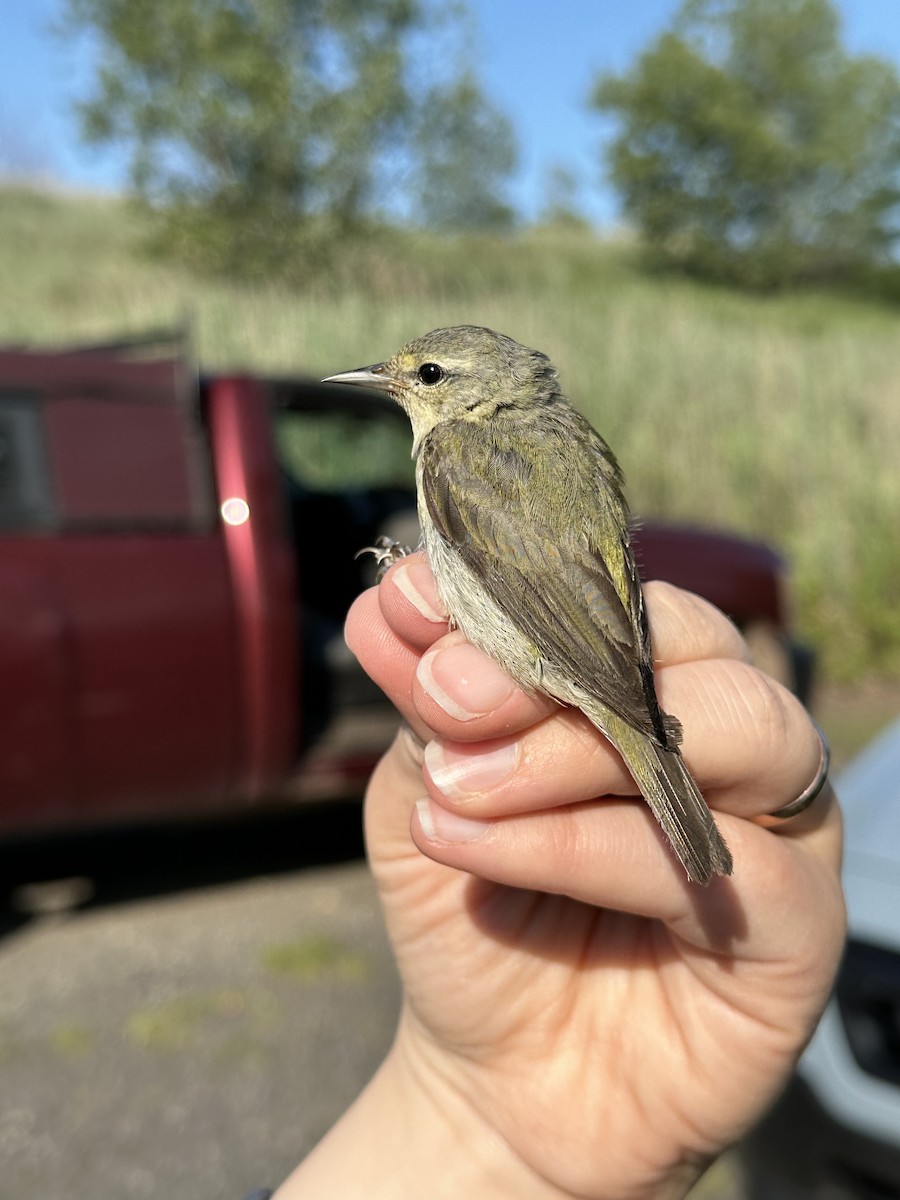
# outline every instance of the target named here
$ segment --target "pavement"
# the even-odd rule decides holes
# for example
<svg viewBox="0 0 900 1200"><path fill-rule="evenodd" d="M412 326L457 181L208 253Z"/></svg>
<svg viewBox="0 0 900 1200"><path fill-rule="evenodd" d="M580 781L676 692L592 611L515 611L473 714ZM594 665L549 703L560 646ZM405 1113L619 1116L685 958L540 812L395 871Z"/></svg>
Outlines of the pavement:
<svg viewBox="0 0 900 1200"><path fill-rule="evenodd" d="M313 810L223 827L140 831L19 848L0 848L0 877L8 886L0 953L0 1197L16 1200L239 1200L254 1187L277 1184L340 1114L370 1076L391 1043L400 993L375 891L360 853L358 806L336 806L332 817Z"/></svg>

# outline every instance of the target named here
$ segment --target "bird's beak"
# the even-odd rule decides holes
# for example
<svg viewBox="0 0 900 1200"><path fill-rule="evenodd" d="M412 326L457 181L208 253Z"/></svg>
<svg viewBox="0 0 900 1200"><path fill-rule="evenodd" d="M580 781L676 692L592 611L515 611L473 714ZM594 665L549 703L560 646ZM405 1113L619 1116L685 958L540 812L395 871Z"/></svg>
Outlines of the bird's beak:
<svg viewBox="0 0 900 1200"><path fill-rule="evenodd" d="M390 374L386 363L379 363L373 365L337 374L322 380L323 383L330 383L347 384L371 388L382 391L390 392L401 385L401 381Z"/></svg>

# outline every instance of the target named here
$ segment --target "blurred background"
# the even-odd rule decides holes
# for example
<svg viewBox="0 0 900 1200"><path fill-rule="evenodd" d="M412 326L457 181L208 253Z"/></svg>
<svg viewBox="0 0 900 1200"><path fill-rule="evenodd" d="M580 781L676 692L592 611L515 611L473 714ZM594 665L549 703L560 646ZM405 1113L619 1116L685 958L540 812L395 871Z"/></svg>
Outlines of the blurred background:
<svg viewBox="0 0 900 1200"><path fill-rule="evenodd" d="M392 723L340 649L341 612L368 577L351 556L391 519L409 535L408 430L393 412L371 415L312 380L385 357L410 337L444 324L485 323L551 355L569 395L614 446L645 529L645 566L715 598L754 636L762 660L808 701L846 764L900 711L900 19L890 0L648 0L641 5L489 0L37 0L0 17L0 659L7 681L0 745L0 869L5 899L0 957L0 1151L17 1198L230 1196L281 1177L357 1091L390 1042L398 989L362 856L358 804L364 778ZM882 1048L878 1118L853 1134L854 1155L889 1164L874 1178L817 1165L785 1195L898 1196L900 1108L898 922L861 919L876 957L852 968L853 1010ZM732 1160L700 1185L705 1196L749 1195ZM860 902L900 913L900 900L865 887ZM326 562L333 587L311 591L309 564ZM833 1108L814 1129L847 1132ZM896 860L879 859L879 878L896 880ZM886 839L870 821L869 847Z"/></svg>

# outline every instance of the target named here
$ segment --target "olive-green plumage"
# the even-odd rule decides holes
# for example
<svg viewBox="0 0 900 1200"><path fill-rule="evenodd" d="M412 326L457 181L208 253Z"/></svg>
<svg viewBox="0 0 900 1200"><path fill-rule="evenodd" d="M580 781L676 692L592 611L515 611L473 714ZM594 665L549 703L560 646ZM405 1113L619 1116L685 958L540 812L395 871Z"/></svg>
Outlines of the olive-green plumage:
<svg viewBox="0 0 900 1200"><path fill-rule="evenodd" d="M406 411L413 427L420 521L425 545L441 597L454 624L524 686L579 708L616 746L692 881L706 884L713 874L731 873L731 857L679 751L680 723L660 710L654 686L651 648L642 594L628 532L629 517L619 466L603 439L563 396L548 357L480 326L439 329L413 341L384 363L331 377L332 381L366 385L388 392Z"/></svg>

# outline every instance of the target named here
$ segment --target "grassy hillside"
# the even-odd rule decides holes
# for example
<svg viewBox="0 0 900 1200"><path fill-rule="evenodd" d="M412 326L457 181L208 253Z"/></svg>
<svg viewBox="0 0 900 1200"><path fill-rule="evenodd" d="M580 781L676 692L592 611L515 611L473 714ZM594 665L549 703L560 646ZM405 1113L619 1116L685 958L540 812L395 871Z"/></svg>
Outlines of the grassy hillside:
<svg viewBox="0 0 900 1200"><path fill-rule="evenodd" d="M440 324L487 323L552 355L567 391L612 443L626 471L633 508L641 514L708 522L765 537L787 552L793 565L798 625L819 646L828 674L835 679L900 668L900 310L832 295L757 297L641 273L626 245L605 244L582 233L528 235L513 243L483 240L447 241L397 235L347 253L331 272L297 287L240 285L199 279L141 253L139 220L120 202L0 190L0 342L44 343L138 331L192 317L203 365L320 374L382 358L408 338Z"/></svg>

